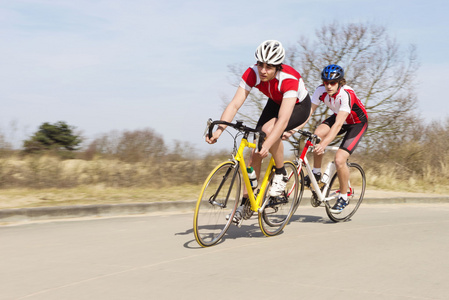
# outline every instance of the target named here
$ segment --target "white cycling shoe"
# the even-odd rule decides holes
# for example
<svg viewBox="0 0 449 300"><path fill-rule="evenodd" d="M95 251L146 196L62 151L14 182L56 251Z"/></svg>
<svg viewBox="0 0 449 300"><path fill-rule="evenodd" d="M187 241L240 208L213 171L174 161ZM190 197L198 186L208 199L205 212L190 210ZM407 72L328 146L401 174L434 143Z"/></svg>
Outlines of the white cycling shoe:
<svg viewBox="0 0 449 300"><path fill-rule="evenodd" d="M272 197L277 197L282 195L282 192L284 192L286 187L286 184L288 180L288 177L283 175L284 174L275 174L273 178L271 188L269 192L269 195Z"/></svg>

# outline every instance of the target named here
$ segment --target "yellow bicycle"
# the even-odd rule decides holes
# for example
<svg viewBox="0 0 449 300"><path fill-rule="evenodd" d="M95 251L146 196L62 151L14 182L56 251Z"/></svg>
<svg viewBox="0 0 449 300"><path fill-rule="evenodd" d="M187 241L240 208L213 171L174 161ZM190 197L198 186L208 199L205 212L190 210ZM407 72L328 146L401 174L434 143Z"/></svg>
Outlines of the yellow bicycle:
<svg viewBox="0 0 449 300"><path fill-rule="evenodd" d="M288 223L291 217L296 210L299 198L300 187L297 168L293 162L287 161L283 163L289 177L285 191L278 197L271 197L268 193L274 173L275 165L273 157L269 160L268 166L264 174L257 190L252 189L244 158L244 152L245 148L260 149L265 137L264 132L246 126L240 121L233 123L222 121L215 121L209 120L206 130L211 137L215 125L226 125L235 129L238 133L234 135L234 146L231 159L220 164L209 174L202 187L195 209L193 226L195 238L199 245L206 247L214 245L222 239L231 224L238 205L241 201L243 194L243 184L246 188L249 200L245 205L242 221L250 218L254 212L258 213L258 220L261 231L267 236L273 236L279 234ZM254 143L248 142L250 134L254 134ZM242 137L237 148L237 138Z"/></svg>

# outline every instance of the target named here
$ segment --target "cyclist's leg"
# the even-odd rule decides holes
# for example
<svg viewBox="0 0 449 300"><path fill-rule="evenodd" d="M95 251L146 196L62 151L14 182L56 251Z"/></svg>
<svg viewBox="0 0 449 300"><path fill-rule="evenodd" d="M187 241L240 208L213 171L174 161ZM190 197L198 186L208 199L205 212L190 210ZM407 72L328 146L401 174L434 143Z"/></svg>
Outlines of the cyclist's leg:
<svg viewBox="0 0 449 300"><path fill-rule="evenodd" d="M346 194L348 190L349 170L347 165L347 161L349 157L353 152L355 150L367 129L367 123L357 123L359 124L343 125L342 131L346 131L345 135L340 146L340 149L336 152L335 161L338 177L340 185L340 194Z"/></svg>
<svg viewBox="0 0 449 300"><path fill-rule="evenodd" d="M310 116L311 106L311 101L308 95L302 102L295 104L292 112L286 127L285 130L286 132L295 128L301 128L305 125L308 120ZM270 151L275 161L276 168L282 168L284 165L284 148L281 137L271 147ZM266 132L271 132L274 126L277 121L277 117L276 117L265 124L263 130Z"/></svg>
<svg viewBox="0 0 449 300"><path fill-rule="evenodd" d="M280 196L285 189L287 180L287 174L284 165L284 147L281 138L279 137L270 148L270 152L274 160L276 169L275 174L272 180L270 190L270 196L275 197ZM278 119L276 118L272 118L262 126L262 131L264 131L268 136L272 131ZM260 158L259 154L254 156Z"/></svg>
<svg viewBox="0 0 449 300"><path fill-rule="evenodd" d="M274 159L276 168L279 169L283 167L284 165L284 147L281 138L280 138L274 142L270 149L270 153L271 153ZM274 127L274 126L278 119L274 118L269 121L265 123L262 129L267 135L268 136L271 132Z"/></svg>
<svg viewBox="0 0 449 300"><path fill-rule="evenodd" d="M269 99L260 116L255 129L262 129L263 125L267 122L271 120L272 118L276 117L280 106L276 104L273 100ZM258 180L260 183L260 174L262 162L262 158L258 155L255 155L255 151L254 148L250 155L248 162L248 166L252 166L255 171ZM248 193L244 185L242 204L240 205L244 205L248 199Z"/></svg>
<svg viewBox="0 0 449 300"><path fill-rule="evenodd" d="M318 126L314 133L322 139L324 139L328 134L332 125L330 125L327 123L325 123L327 120ZM318 155L315 151L314 153L314 160L313 164L314 168L321 168L323 155ZM329 117L328 121L330 119Z"/></svg>
<svg viewBox="0 0 449 300"><path fill-rule="evenodd" d="M308 120L310 116L311 104L310 98L308 95L302 102L295 104L295 105L285 129L286 132L295 128L301 128L305 125ZM260 128L268 135L271 133L278 119L278 114L280 107L276 106L271 113L270 118L263 119L262 115L258 123L259 128ZM284 148L281 137L271 146L270 151L275 161L276 168L281 169L284 165Z"/></svg>
<svg viewBox="0 0 449 300"><path fill-rule="evenodd" d="M278 114L280 106L273 101L272 99L268 99L267 103L260 116L256 126L256 129L262 130L268 136L272 129L277 119ZM259 155L255 155L254 149L251 154L250 164L255 170L258 177L259 178L260 171L262 159ZM283 164L283 158L282 160L282 166Z"/></svg>
<svg viewBox="0 0 449 300"><path fill-rule="evenodd" d="M271 99L268 99L267 103L257 123L256 128L262 130L268 137L273 129L278 119L279 109L280 111L280 105L276 103ZM282 168L284 163L284 149L283 145L281 141L281 135L278 140L271 146L270 151L275 161L276 168ZM254 163L258 163L259 160L255 160ZM252 156L257 156L256 154ZM262 159L260 158L260 163Z"/></svg>
<svg viewBox="0 0 449 300"><path fill-rule="evenodd" d="M357 124L343 125L341 132L346 132L346 133L340 146L340 148L337 152L335 158L335 162L337 170L337 174L339 182L340 190L339 200L335 204L330 211L332 213L339 213L345 208L348 203L347 193L349 188L349 182L350 172L347 163L349 157L355 149L366 131L367 127L367 123L359 123Z"/></svg>
<svg viewBox="0 0 449 300"><path fill-rule="evenodd" d="M349 171L347 164L347 161L350 155L350 153L345 150L341 149L339 149L336 153L334 161L336 166L339 181L340 185L340 194L346 194L348 189Z"/></svg>
<svg viewBox="0 0 449 300"><path fill-rule="evenodd" d="M256 173L258 181L260 181L259 179L261 167L262 159L260 156L256 155L255 154L255 150L253 149L250 156L248 163L248 166L252 166L254 170Z"/></svg>

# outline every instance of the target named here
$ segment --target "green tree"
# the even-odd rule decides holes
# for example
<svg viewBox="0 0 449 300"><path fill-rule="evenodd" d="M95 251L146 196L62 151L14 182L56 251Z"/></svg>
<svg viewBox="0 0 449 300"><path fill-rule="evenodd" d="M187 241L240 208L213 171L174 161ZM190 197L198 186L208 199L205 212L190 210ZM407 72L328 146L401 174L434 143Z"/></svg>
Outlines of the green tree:
<svg viewBox="0 0 449 300"><path fill-rule="evenodd" d="M53 124L47 122L43 123L30 139L24 141L24 151L27 153L32 153L46 151L66 152L69 151L71 152L79 149L78 145L82 142L82 138L74 133L74 127L62 121L60 121Z"/></svg>

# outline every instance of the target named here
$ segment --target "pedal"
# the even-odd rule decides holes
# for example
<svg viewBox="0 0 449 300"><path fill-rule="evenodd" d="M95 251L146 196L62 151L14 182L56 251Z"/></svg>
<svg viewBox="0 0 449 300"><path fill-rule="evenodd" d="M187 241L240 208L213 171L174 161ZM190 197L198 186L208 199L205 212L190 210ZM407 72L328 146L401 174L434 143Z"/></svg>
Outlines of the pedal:
<svg viewBox="0 0 449 300"><path fill-rule="evenodd" d="M271 196L267 205L268 207L272 207L277 205L284 204L288 203L288 198L283 195L282 196L272 197Z"/></svg>
<svg viewBox="0 0 449 300"><path fill-rule="evenodd" d="M241 228L241 226L243 222L244 219L242 218L241 220L235 223L234 224L239 228Z"/></svg>

